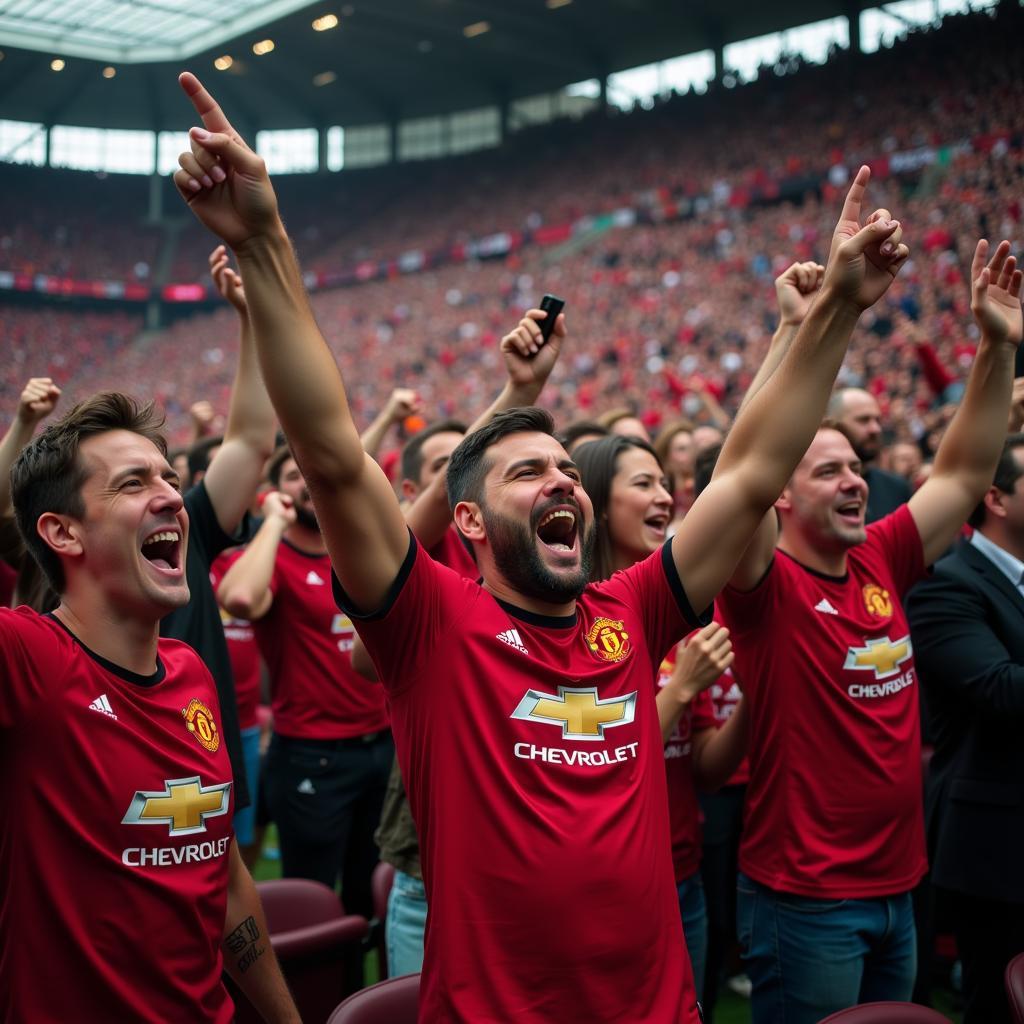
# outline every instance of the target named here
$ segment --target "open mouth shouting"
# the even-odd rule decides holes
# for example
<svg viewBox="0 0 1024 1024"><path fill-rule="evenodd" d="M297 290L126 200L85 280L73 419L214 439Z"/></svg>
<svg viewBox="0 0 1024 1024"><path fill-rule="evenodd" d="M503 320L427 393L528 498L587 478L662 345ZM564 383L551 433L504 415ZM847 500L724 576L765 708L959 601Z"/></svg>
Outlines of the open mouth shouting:
<svg viewBox="0 0 1024 1024"><path fill-rule="evenodd" d="M579 511L575 507L563 504L544 512L537 526L536 533L538 538L546 548L559 555L575 554L578 550L579 522Z"/></svg>
<svg viewBox="0 0 1024 1024"><path fill-rule="evenodd" d="M165 527L146 538L141 545L141 552L145 560L161 574L176 579L182 575L182 532L177 528L169 528Z"/></svg>
<svg viewBox="0 0 1024 1024"><path fill-rule="evenodd" d="M845 525L859 527L863 525L864 503L859 499L854 499L837 506L836 511L836 515Z"/></svg>
<svg viewBox="0 0 1024 1024"><path fill-rule="evenodd" d="M660 541L664 541L666 537L669 524L671 520L671 516L666 512L661 512L650 515L644 519L644 526Z"/></svg>

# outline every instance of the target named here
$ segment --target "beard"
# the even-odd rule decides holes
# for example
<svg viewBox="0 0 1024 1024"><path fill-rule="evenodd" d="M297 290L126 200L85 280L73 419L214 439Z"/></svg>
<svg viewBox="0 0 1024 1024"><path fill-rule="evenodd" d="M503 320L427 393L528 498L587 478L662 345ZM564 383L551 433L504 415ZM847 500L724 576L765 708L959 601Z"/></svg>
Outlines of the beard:
<svg viewBox="0 0 1024 1024"><path fill-rule="evenodd" d="M852 444L855 453L865 467L874 462L880 454L882 446L881 438L863 442L857 442Z"/></svg>
<svg viewBox="0 0 1024 1024"><path fill-rule="evenodd" d="M311 530L319 530L319 524L315 512L308 509L302 505L295 505L296 519L298 524Z"/></svg>
<svg viewBox="0 0 1024 1024"><path fill-rule="evenodd" d="M545 565L537 548L537 539L531 527L518 520L507 518L480 505L488 540L493 548L495 564L510 585L518 592L529 598L555 604L579 599L590 579L595 541L595 530L593 524L580 538L581 558L578 570L565 574L556 574ZM538 523L547 508L536 511L534 518Z"/></svg>

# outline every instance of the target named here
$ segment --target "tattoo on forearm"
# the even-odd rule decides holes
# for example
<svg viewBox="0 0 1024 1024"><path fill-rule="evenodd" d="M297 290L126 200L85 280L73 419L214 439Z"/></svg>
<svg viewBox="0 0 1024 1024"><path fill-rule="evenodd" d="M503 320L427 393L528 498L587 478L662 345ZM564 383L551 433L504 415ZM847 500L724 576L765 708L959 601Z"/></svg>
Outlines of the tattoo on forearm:
<svg viewBox="0 0 1024 1024"><path fill-rule="evenodd" d="M259 927L254 917L250 916L245 920L225 938L224 943L228 951L236 957L236 965L241 973L245 973L265 951L264 947L258 945L261 935Z"/></svg>

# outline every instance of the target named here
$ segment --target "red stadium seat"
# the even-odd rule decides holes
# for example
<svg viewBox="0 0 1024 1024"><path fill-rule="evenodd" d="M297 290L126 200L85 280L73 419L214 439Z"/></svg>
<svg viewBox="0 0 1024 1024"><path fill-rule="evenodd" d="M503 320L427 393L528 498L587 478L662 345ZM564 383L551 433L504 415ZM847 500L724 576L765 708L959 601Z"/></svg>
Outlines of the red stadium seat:
<svg viewBox="0 0 1024 1024"><path fill-rule="evenodd" d="M311 1022L324 1021L338 1003L362 984L362 941L370 929L365 917L347 914L339 897L333 890L319 882L303 879L281 879L257 883L270 935L271 944L278 958L303 1020ZM236 1004L237 1024L254 1023L262 1019L230 982L228 988Z"/></svg>
<svg viewBox="0 0 1024 1024"><path fill-rule="evenodd" d="M876 1002L864 1004L839 1011L822 1020L818 1024L948 1024L948 1019L936 1011L913 1003L895 1002Z"/></svg>
<svg viewBox="0 0 1024 1024"><path fill-rule="evenodd" d="M386 937L386 921L389 896L395 874L394 866L385 862L380 862L375 869L371 881L374 916L370 923L370 933L366 944L371 948L376 948L378 953L379 975L382 981L388 977Z"/></svg>
<svg viewBox="0 0 1024 1024"><path fill-rule="evenodd" d="M1007 966L1004 977L1007 994L1014 1024L1024 1024L1024 953L1013 958Z"/></svg>
<svg viewBox="0 0 1024 1024"><path fill-rule="evenodd" d="M420 974L412 974L390 979L369 987L351 996L338 1006L328 1020L326 1024L416 1024L418 1013Z"/></svg>

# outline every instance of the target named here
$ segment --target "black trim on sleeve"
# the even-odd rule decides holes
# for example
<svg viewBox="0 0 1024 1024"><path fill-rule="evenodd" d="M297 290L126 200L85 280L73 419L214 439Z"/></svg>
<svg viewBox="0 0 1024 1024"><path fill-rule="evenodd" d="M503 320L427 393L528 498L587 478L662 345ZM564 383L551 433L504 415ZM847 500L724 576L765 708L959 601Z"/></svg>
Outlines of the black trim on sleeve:
<svg viewBox="0 0 1024 1024"><path fill-rule="evenodd" d="M390 612L411 572L419 545L410 529L409 532L409 548L402 565L391 586L380 608L370 613L361 612L349 599L332 568L331 573L332 592L337 607L352 619L359 621L370 621L382 619Z"/></svg>
<svg viewBox="0 0 1024 1024"><path fill-rule="evenodd" d="M714 609L713 603L699 616L694 612L679 575L672 553L672 542L670 538L662 547L662 564L665 575L678 607L687 622L696 627L702 627L711 622Z"/></svg>
<svg viewBox="0 0 1024 1024"><path fill-rule="evenodd" d="M146 675L133 672L108 660L92 650L79 639L60 619L51 612L43 616L54 622L69 635L80 648L93 660L103 668L122 679L134 685L145 687L150 687L162 682L166 675L166 668L157 654L157 668L153 673Z"/></svg>

